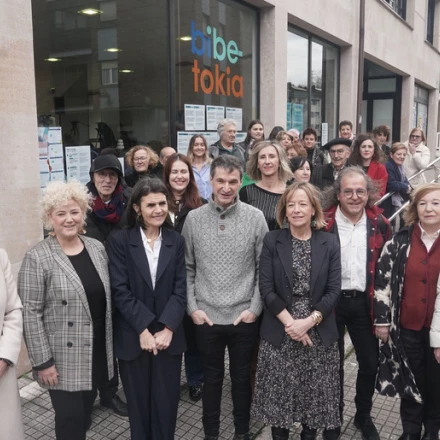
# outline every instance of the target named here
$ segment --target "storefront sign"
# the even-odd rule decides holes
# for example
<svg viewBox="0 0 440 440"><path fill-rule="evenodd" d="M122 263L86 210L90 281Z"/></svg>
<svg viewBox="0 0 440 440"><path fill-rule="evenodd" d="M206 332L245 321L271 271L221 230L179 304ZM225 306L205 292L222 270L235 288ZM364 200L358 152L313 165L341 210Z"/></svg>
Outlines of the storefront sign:
<svg viewBox="0 0 440 440"><path fill-rule="evenodd" d="M231 75L231 69L228 65L223 73L218 62L213 65L213 71L206 69L201 70L198 60L194 58L192 70L194 82L193 84L194 92L199 92L200 88L207 95L213 94L217 95L232 96L239 98L243 98L243 77L238 75ZM207 57L219 62L226 61L233 65L237 63L239 59L243 57L243 52L239 50L237 43L233 40L227 42L219 35L216 27L207 26L205 31L206 36L201 30L196 29L195 21L191 21L191 48L194 55L200 57Z"/></svg>

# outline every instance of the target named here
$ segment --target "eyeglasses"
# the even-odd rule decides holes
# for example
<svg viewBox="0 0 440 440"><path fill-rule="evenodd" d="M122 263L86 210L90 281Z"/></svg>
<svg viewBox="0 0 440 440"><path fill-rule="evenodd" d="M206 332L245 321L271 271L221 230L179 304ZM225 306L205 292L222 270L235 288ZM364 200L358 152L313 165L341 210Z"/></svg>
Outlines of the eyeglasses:
<svg viewBox="0 0 440 440"><path fill-rule="evenodd" d="M410 135L410 138L417 138L415 139L420 138L423 136L419 135Z"/></svg>
<svg viewBox="0 0 440 440"><path fill-rule="evenodd" d="M144 162L149 159L147 158L149 157L147 157L143 156L145 157L141 157L133 158L134 163L135 162Z"/></svg>
<svg viewBox="0 0 440 440"><path fill-rule="evenodd" d="M96 174L102 179L109 178L112 180L116 180L118 179L118 175L116 172L112 171L99 171L94 174Z"/></svg>
<svg viewBox="0 0 440 440"><path fill-rule="evenodd" d="M337 150L331 150L329 151L330 155L337 155L335 154L341 155L345 153L345 150L341 149Z"/></svg>
<svg viewBox="0 0 440 440"><path fill-rule="evenodd" d="M365 197L368 193L368 191L364 189L348 190L348 189L341 192L345 198L349 199L353 198L354 194L355 192L357 196L357 197L361 198Z"/></svg>

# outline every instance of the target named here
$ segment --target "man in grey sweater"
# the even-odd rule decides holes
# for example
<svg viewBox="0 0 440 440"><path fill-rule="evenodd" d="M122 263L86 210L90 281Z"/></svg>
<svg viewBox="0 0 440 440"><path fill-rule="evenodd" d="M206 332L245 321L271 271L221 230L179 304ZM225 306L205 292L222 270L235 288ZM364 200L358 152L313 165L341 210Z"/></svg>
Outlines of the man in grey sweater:
<svg viewBox="0 0 440 440"><path fill-rule="evenodd" d="M228 347L234 411L235 440L248 440L251 398L250 366L257 333L257 318L263 309L258 286L258 265L264 237L268 230L262 211L239 201L238 195L243 173L240 161L233 156L221 155L212 161L211 172L212 197L207 204L189 213L182 232L186 242L186 249L188 312L196 326L198 348L202 354L204 375L203 404L203 422L206 440L217 440L219 435L221 398L224 373L224 358L226 347Z"/></svg>

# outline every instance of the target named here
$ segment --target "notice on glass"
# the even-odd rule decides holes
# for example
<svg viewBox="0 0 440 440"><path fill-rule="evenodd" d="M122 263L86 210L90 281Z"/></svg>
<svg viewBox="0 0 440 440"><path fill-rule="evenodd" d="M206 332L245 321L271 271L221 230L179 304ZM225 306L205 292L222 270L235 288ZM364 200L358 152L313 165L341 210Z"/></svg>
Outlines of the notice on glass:
<svg viewBox="0 0 440 440"><path fill-rule="evenodd" d="M90 146L78 146L74 147L66 147L66 159L67 177L67 181L77 180L85 185L90 179L89 173L91 162Z"/></svg>
<svg viewBox="0 0 440 440"><path fill-rule="evenodd" d="M235 142L238 143L243 142L245 139L247 135L247 133L245 132L237 132L236 134L236 138Z"/></svg>
<svg viewBox="0 0 440 440"><path fill-rule="evenodd" d="M215 143L219 140L219 137L217 132L204 132L206 133L201 133L206 139L208 146L208 147Z"/></svg>
<svg viewBox="0 0 440 440"><path fill-rule="evenodd" d="M62 134L61 127L50 127L49 130L48 136L48 140L49 144L60 143L62 142Z"/></svg>
<svg viewBox="0 0 440 440"><path fill-rule="evenodd" d="M201 105L185 104L184 106L185 128L186 131L205 131L205 105Z"/></svg>
<svg viewBox="0 0 440 440"><path fill-rule="evenodd" d="M237 131L242 131L242 108L238 108L226 107L226 118L228 119L232 119L236 121L237 127Z"/></svg>
<svg viewBox="0 0 440 440"><path fill-rule="evenodd" d="M321 145L323 146L328 143L328 123L322 123L321 130Z"/></svg>
<svg viewBox="0 0 440 440"><path fill-rule="evenodd" d="M208 105L206 109L207 129L208 130L217 130L218 123L223 119L224 119L225 108L222 106L216 106Z"/></svg>
<svg viewBox="0 0 440 440"><path fill-rule="evenodd" d="M182 131L178 132L177 133L177 152L181 154L187 155L188 148L189 146L189 142L194 133L193 133Z"/></svg>

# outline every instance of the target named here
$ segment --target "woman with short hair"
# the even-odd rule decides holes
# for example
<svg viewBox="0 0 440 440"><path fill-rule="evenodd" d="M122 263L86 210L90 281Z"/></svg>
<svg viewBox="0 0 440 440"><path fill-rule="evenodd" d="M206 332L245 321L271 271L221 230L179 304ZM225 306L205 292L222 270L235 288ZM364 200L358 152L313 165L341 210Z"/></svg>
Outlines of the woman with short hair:
<svg viewBox="0 0 440 440"><path fill-rule="evenodd" d="M18 291L23 303L24 336L33 370L33 377L42 387L48 389L55 414L55 432L57 440L85 440L87 430L92 423L91 415L98 388L113 377L113 345L111 297L107 255L103 245L97 240L83 236L86 214L92 204L92 196L82 184L74 182L52 182L47 187L41 201L43 225L50 231L49 236L26 253L18 277Z"/></svg>
<svg viewBox="0 0 440 440"><path fill-rule="evenodd" d="M239 197L242 202L249 204L261 210L265 217L269 230L277 229L276 212L278 202L286 188L286 183L292 176L286 154L277 142L263 141L256 144L252 150L247 163L246 172L251 179L257 182L243 187L239 193Z"/></svg>
<svg viewBox="0 0 440 440"><path fill-rule="evenodd" d="M373 133L374 138L379 147L385 156L388 158L391 150L391 148L387 143L389 142L390 138L390 129L388 126L384 125L380 125L380 126L374 128Z"/></svg>
<svg viewBox="0 0 440 440"><path fill-rule="evenodd" d="M341 277L340 249L337 237L320 230L326 225L317 190L313 185L305 182L296 182L285 191L278 205L277 219L280 229L287 220L288 227L267 233L260 258L259 285L264 305L264 310L260 331L261 341L258 362L255 394L251 413L255 418L272 427L272 439L277 440L288 440L290 430L297 422L302 424L301 440L316 440L317 428L325 428L329 432L341 426L339 407L340 389L338 338L335 314L335 309L340 295Z"/></svg>
<svg viewBox="0 0 440 440"><path fill-rule="evenodd" d="M293 174L293 181L298 182L309 182L311 175L311 168L310 163L307 159L303 157L297 156L290 160L290 167Z"/></svg>
<svg viewBox="0 0 440 440"><path fill-rule="evenodd" d="M419 186L411 196L411 201L403 217L406 226L395 234L392 239L385 244L376 269L374 308L375 323L375 333L380 341L380 362L377 385L381 394L401 398L400 413L403 430L400 440L419 440L424 427L423 440L437 439L440 427L440 341L438 337L438 322L432 319L439 312L438 289L438 282L440 270L440 184L433 183Z"/></svg>
<svg viewBox="0 0 440 440"><path fill-rule="evenodd" d="M126 161L129 167L133 169L133 172L125 177L125 181L129 187L133 187L142 177L155 177L160 171L158 155L147 145L136 145L127 152L125 156Z"/></svg>

